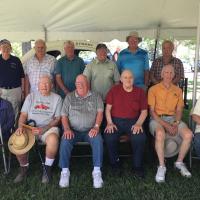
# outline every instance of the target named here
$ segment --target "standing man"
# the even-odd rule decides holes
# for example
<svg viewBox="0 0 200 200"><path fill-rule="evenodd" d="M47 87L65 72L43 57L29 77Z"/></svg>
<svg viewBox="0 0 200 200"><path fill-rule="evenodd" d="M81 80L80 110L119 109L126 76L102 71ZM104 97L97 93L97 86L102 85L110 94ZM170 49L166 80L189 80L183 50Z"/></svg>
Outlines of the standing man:
<svg viewBox="0 0 200 200"><path fill-rule="evenodd" d="M73 147L76 142L83 141L88 142L91 146L92 150L93 164L94 168L92 173L93 181L93 188L100 188L103 186L103 182L102 178L101 171L103 156L103 143L99 128L101 124L103 116L103 103L101 98L98 94L94 92L89 90L89 84L85 75L78 75L76 79L76 90L66 95L65 100L64 100L61 114L62 116L62 123L64 130L63 136L61 141L60 150L60 156L59 165L62 170L60 178L59 185L62 189L69 186L70 171L69 169L71 153ZM82 167L80 165L80 170Z"/></svg>
<svg viewBox="0 0 200 200"><path fill-rule="evenodd" d="M57 63L55 72L56 76L56 82L58 86L58 92L62 97L63 98L70 92L74 90L75 90L75 80L77 76L78 75L83 73L85 67L84 62L82 59L77 56L76 56L74 51L75 47L74 42L70 41L66 41L64 44L64 50L66 55L59 59Z"/></svg>
<svg viewBox="0 0 200 200"><path fill-rule="evenodd" d="M120 74L121 74L124 69L127 69L131 71L134 76L134 85L143 88L145 91L148 86L149 82L149 64L148 53L144 50L138 47L138 45L142 40L141 36L140 38L138 34L136 31L132 32L127 36L126 40L128 43L128 48L123 50L120 52L117 60L117 64Z"/></svg>
<svg viewBox="0 0 200 200"><path fill-rule="evenodd" d="M164 158L164 147L166 135L166 131L170 136L180 135L181 139L182 137L182 142L180 148L177 160L174 164L174 167L180 171L181 175L190 178L191 174L186 167L183 161L190 147L192 139L192 133L185 123L181 121L182 116L182 112L184 104L183 101L182 92L180 88L174 85L172 81L175 75L174 71L174 67L171 65L167 65L162 68L161 75L162 80L160 83L153 86L149 89L148 96L148 102L150 109L151 118L149 126L151 134L155 137L155 147L159 160L159 164L155 178L155 181L159 183L165 181L166 168Z"/></svg>
<svg viewBox="0 0 200 200"><path fill-rule="evenodd" d="M106 114L107 124L104 135L105 141L108 149L110 160L111 165L114 173L120 174L120 162L118 152L118 145L119 139L121 134L126 133L129 137L131 142L132 148L132 165L135 176L140 178L144 178L143 159L144 148L145 144L146 136L143 130L143 123L146 118L147 114L147 101L145 93L143 89L133 86L134 78L130 70L124 70L121 75L121 79L122 84L119 84L111 88L107 95L106 100Z"/></svg>
<svg viewBox="0 0 200 200"><path fill-rule="evenodd" d="M38 91L39 79L41 76L46 75L50 76L53 81L53 77L56 61L56 60L53 56L46 54L46 45L44 40L40 39L37 39L35 43L35 55L28 60L25 64L24 67L26 76L25 83L25 95L27 96L29 93Z"/></svg>
<svg viewBox="0 0 200 200"><path fill-rule="evenodd" d="M0 88L2 92L2 93L1 97L11 102L12 105L15 113L15 120L18 116L22 100L24 97L24 77L25 77L23 69L22 64L19 58L11 55L12 48L11 45L10 41L9 41L5 39L0 41L0 48L1 52L0 59Z"/></svg>
<svg viewBox="0 0 200 200"><path fill-rule="evenodd" d="M87 65L84 71L84 75L86 75L89 82L91 86L91 90L99 93L104 101L107 93L113 85L119 82L120 77L116 64L112 61L107 58L107 52L108 50L106 45L104 44L99 44L96 46L96 50L97 58L93 60L90 64Z"/></svg>
<svg viewBox="0 0 200 200"><path fill-rule="evenodd" d="M150 83L154 85L160 82L161 82L161 73L163 66L168 65L168 64L172 65L174 69L175 75L172 81L176 86L180 81L180 80L184 78L184 70L183 65L180 59L177 58L172 55L174 48L174 44L169 40L165 40L162 44L162 56L158 58L153 61L152 66L150 70Z"/></svg>

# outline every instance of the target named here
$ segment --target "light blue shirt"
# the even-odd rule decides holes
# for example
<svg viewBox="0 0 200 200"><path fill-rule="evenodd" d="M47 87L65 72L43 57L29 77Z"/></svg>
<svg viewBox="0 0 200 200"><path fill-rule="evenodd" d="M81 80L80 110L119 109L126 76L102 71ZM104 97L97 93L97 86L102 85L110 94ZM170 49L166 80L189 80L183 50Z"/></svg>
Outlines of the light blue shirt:
<svg viewBox="0 0 200 200"><path fill-rule="evenodd" d="M127 48L120 52L119 57L118 55L117 65L120 73L120 75L122 71L126 69L130 70L133 73L134 77L134 85L144 88L144 74L145 70L149 71L149 64L148 53L144 50L140 48L137 49L135 53L133 53Z"/></svg>

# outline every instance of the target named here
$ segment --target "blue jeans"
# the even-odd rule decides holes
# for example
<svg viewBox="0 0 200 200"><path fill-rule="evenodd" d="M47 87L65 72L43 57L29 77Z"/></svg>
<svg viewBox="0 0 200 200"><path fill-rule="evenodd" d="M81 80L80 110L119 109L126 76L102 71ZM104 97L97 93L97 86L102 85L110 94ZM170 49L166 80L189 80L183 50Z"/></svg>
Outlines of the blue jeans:
<svg viewBox="0 0 200 200"><path fill-rule="evenodd" d="M194 136L194 147L196 155L200 158L200 133L195 133Z"/></svg>
<svg viewBox="0 0 200 200"><path fill-rule="evenodd" d="M124 133L126 133L129 135L131 143L132 149L132 158L133 168L135 169L139 169L143 168L143 158L146 136L144 132L142 132L138 134L133 134L131 130L131 128L135 123L138 120L136 119L128 119L116 118L112 118L113 123L117 126L118 130L113 133L110 134L104 133L104 137L107 147L109 155L111 165L116 166L119 160L118 148L118 144L120 136Z"/></svg>
<svg viewBox="0 0 200 200"><path fill-rule="evenodd" d="M89 137L88 132L83 132L73 131L74 133L74 138L70 139L66 139L63 137L62 136L61 142L59 156L60 154L59 164L60 168L69 168L71 155L71 152L73 148L74 144L75 144L78 142L88 142L90 145L92 149L93 163L94 166L96 167L100 167L102 166L103 156L103 142L101 134L99 132L96 137L91 138Z"/></svg>

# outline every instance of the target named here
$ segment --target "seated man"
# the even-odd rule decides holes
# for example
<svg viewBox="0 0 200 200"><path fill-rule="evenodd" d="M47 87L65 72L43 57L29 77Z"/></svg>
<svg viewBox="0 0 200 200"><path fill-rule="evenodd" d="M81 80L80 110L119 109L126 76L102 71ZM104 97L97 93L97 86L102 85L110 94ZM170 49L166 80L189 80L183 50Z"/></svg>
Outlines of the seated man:
<svg viewBox="0 0 200 200"><path fill-rule="evenodd" d="M93 162L94 168L92 173L93 179L93 188L102 188L103 182L101 175L101 169L103 157L103 147L102 138L100 133L99 128L101 124L103 116L103 102L100 96L96 93L89 90L89 84L85 75L78 75L75 82L76 87L75 91L68 94L65 98L62 109L61 113L62 117L62 123L64 130L63 136L61 141L60 150L60 156L59 165L62 170L59 185L62 189L69 186L69 181L70 173L69 169L71 153L73 146L76 142L83 141L89 142L91 146L92 150Z"/></svg>
<svg viewBox="0 0 200 200"><path fill-rule="evenodd" d="M192 138L192 133L185 123L181 121L182 115L183 106L184 106L183 100L182 93L181 89L174 85L172 81L174 77L174 69L172 65L167 65L162 68L161 75L162 81L158 84L150 88L148 94L148 103L150 107L151 120L150 121L150 131L153 136L155 136L155 148L158 156L159 162L159 166L155 178L156 182L160 183L165 181L166 168L164 160L164 147L166 132L171 135L174 136L178 134L182 137L182 142L177 160L174 164L175 168L177 168L183 176L187 177L191 177L191 173L187 169L183 161L184 158L190 146Z"/></svg>
<svg viewBox="0 0 200 200"><path fill-rule="evenodd" d="M15 120L15 116L13 108L11 103L8 101L1 98L1 88L0 91L0 123L2 134L3 140L6 141L7 141L11 133L11 128L15 127L14 126Z"/></svg>
<svg viewBox="0 0 200 200"><path fill-rule="evenodd" d="M60 114L62 106L62 100L60 96L52 92L51 91L52 85L50 76L46 75L40 77L39 82L39 87L38 85L39 90L38 92L30 93L25 100L24 104L22 108L18 124L18 131L17 129L18 134L23 134L23 125L30 119L36 121L36 127L32 128L32 133L37 136L37 138L46 144L46 153L45 166L46 170L43 173L42 179L42 183L48 183L51 176L51 167L54 161L57 152L59 141L59 132L58 125L60 121ZM21 155L16 155L20 165L20 171L16 178L15 177L14 183L18 183L22 181L27 176L27 172L29 164L28 159L28 153Z"/></svg>
<svg viewBox="0 0 200 200"><path fill-rule="evenodd" d="M142 126L145 119L147 115L147 102L144 91L140 87L133 86L134 78L132 72L128 70L124 70L121 75L121 80L122 84L119 84L113 87L108 93L106 99L106 114L107 124L104 135L108 150L111 164L114 173L116 174L120 173L119 162L119 156L117 150L117 145L121 134L124 133L128 134L131 140L132 150L133 155L132 160L133 164L133 171L136 177L140 178L144 178L143 164L142 163L146 136L143 130Z"/></svg>
<svg viewBox="0 0 200 200"><path fill-rule="evenodd" d="M196 125L194 137L194 146L196 154L200 159L200 96L199 99L198 99L194 108L192 112L192 118L195 123L196 121Z"/></svg>

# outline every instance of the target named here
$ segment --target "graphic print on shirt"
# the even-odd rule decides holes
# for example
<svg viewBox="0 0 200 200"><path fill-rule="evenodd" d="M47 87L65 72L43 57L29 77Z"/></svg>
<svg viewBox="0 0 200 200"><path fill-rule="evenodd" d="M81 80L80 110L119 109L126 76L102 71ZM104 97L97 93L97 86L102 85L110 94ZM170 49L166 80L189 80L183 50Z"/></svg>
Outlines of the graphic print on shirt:
<svg viewBox="0 0 200 200"><path fill-rule="evenodd" d="M52 115L53 113L53 105L50 104L52 103L48 100L44 101L46 100L36 100L34 103L33 109L32 110L32 114L37 114L44 115L48 116L46 115Z"/></svg>

